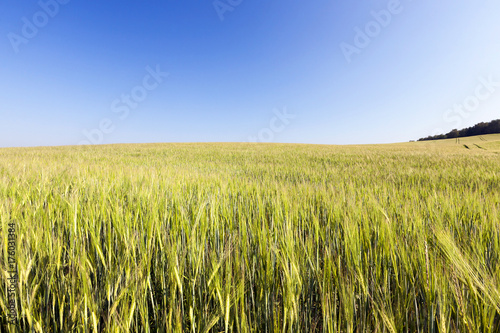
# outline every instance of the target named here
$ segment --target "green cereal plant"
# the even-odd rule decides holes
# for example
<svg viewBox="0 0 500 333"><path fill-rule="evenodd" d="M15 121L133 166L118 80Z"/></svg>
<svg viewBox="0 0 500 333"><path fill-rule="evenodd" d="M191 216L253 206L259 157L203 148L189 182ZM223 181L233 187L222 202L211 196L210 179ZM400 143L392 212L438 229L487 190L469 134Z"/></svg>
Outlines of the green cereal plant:
<svg viewBox="0 0 500 333"><path fill-rule="evenodd" d="M500 332L500 134L462 139L460 144L451 141L421 142L380 145L329 146L319 145L225 143L186 143L22 148L0 149L0 332L68 332L398 332ZM9 293L9 261L15 261L18 275L13 293ZM9 224L15 225L15 252L9 246ZM10 320L10 299L14 300L15 320Z"/></svg>

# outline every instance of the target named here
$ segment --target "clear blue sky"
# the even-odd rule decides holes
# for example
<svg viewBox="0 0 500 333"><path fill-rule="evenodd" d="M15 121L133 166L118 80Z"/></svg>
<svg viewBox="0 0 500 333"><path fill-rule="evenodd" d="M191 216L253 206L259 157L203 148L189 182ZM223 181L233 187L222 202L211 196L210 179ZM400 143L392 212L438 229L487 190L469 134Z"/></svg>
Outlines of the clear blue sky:
<svg viewBox="0 0 500 333"><path fill-rule="evenodd" d="M160 0L141 1L53 0L32 1L2 0L0 6L0 147L79 144L84 141L100 143L171 142L241 142L251 140L281 142L338 144L400 142L485 121L500 118L500 2L496 0L457 1L393 0L326 1L270 0ZM468 103L468 110L454 108Z"/></svg>

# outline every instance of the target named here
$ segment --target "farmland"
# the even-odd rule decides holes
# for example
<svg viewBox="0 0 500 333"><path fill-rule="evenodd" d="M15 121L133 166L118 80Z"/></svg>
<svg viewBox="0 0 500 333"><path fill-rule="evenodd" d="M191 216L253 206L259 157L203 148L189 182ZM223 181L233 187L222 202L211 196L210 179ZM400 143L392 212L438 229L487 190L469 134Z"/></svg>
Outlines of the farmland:
<svg viewBox="0 0 500 333"><path fill-rule="evenodd" d="M477 137L384 145L335 146L325 145L216 143L107 145L0 149L0 271L0 332L30 331L45 332L352 332L500 332L500 134ZM9 253L14 254L18 276L15 285L15 324L9 324ZM9 248L9 230L15 234L15 251Z"/></svg>

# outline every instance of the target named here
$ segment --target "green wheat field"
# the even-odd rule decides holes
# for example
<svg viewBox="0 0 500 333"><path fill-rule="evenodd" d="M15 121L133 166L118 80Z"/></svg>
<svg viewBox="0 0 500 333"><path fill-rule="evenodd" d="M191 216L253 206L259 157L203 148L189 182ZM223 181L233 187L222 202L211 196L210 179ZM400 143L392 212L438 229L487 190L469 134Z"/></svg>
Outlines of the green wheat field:
<svg viewBox="0 0 500 333"><path fill-rule="evenodd" d="M196 143L190 144L144 144L0 149L0 315L0 332L500 332L500 134L459 139L382 145L333 146L329 145ZM15 324L9 321L8 232L16 234L15 251L18 279L15 284Z"/></svg>

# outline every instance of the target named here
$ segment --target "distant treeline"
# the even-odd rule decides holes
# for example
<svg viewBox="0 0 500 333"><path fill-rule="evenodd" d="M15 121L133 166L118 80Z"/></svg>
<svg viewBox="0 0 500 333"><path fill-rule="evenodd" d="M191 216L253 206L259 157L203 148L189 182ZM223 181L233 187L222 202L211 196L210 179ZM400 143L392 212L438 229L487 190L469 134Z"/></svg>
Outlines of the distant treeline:
<svg viewBox="0 0 500 333"><path fill-rule="evenodd" d="M500 119L489 122L482 122L475 125L471 127L460 130L454 129L447 134L443 134L432 136L425 137L418 140L419 141L435 140L444 139L464 137L480 135L493 134L500 133Z"/></svg>

